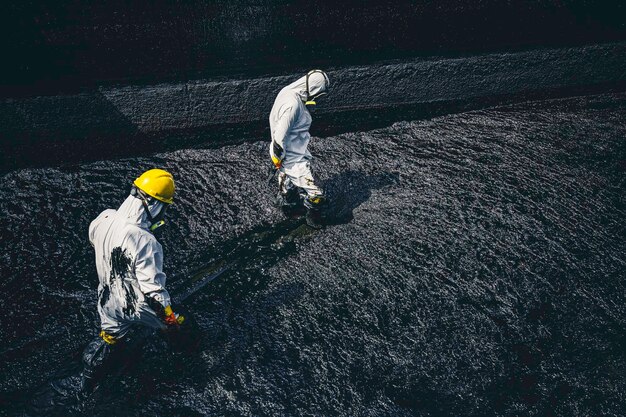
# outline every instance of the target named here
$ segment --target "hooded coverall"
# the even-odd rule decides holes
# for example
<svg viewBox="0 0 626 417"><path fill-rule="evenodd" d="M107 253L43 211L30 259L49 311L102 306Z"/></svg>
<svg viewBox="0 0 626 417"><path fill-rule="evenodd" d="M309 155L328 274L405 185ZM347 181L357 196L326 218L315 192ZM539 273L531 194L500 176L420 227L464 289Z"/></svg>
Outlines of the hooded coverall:
<svg viewBox="0 0 626 417"><path fill-rule="evenodd" d="M311 170L310 162L313 157L308 150L308 146L310 139L309 129L312 122L312 116L304 103L312 91L318 94L327 90L326 76L310 77L309 82L309 89L307 93L306 75L282 89L276 98L269 117L272 141L284 149L284 156L278 173L279 189L280 193L285 196L296 187L306 191L307 197L304 202L305 206L310 209L315 209L318 204L324 200L324 191L316 185ZM270 156L274 157L274 148L270 145Z"/></svg>
<svg viewBox="0 0 626 417"><path fill-rule="evenodd" d="M163 258L162 246L149 230L150 222L140 199L130 195L117 210L110 209L103 211L89 226L89 239L95 250L96 264L99 279L98 294L98 310L101 322L102 334L87 346L83 354L83 390L90 391L94 389L98 381L107 371L106 367L125 347L125 340L121 340L134 326L145 326L156 329L162 329L167 326L151 306L162 309L170 305L170 296L165 287L166 277L162 270ZM156 217L165 204L154 199L148 207L152 216Z"/></svg>

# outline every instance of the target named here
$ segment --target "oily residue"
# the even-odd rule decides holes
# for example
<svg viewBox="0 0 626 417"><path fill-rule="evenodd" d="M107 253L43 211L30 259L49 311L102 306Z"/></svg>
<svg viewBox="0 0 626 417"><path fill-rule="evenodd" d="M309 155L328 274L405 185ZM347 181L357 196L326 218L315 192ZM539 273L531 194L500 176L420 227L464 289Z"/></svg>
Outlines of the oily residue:
<svg viewBox="0 0 626 417"><path fill-rule="evenodd" d="M114 247L111 253L111 259L110 263L111 269L110 278L110 282L121 281L119 282L126 280L130 278L131 267L132 261L131 257L128 255L126 250L119 247Z"/></svg>
<svg viewBox="0 0 626 417"><path fill-rule="evenodd" d="M110 289L109 285L103 285L99 295L100 305L102 307L104 307L108 302L110 295Z"/></svg>
<svg viewBox="0 0 626 417"><path fill-rule="evenodd" d="M111 265L110 279L109 284L118 288L123 292L125 304L122 310L125 315L128 316L132 315L136 310L136 303L138 298L135 292L132 280L136 280L131 270L131 266L133 262L131 257L126 250L119 247L114 247L111 253L111 258L110 267ZM105 291L109 290L105 287Z"/></svg>
<svg viewBox="0 0 626 417"><path fill-rule="evenodd" d="M163 231L164 267L173 296L229 264L232 268L184 301L204 335L199 353L174 358L156 337L144 348L144 358L117 383L104 385L78 415L108 416L113 408L130 416L281 415L508 416L512 415L621 416L626 408L626 303L624 219L626 215L626 93L534 102L415 121L400 122L381 129L312 140L313 167L331 201L334 220L323 230L308 233L284 220L272 204L277 185L267 186L267 139L216 149L188 149L146 157L106 161L59 168L21 170L5 175L0 193L0 233L0 303L12 306L12 315L23 319L2 321L0 338L4 341L0 400L26 398L26 390L54 377L60 362L72 359L97 332L97 280L92 250L85 234L90 221L106 208L116 208L126 197L131 181L146 168L168 168L177 179L177 200L168 212L168 225ZM15 401L1 404L10 413Z"/></svg>
<svg viewBox="0 0 626 417"><path fill-rule="evenodd" d="M130 316L135 313L136 309L136 303L138 298L136 293L132 284L128 284L124 286L125 292L125 305L122 311L126 316Z"/></svg>

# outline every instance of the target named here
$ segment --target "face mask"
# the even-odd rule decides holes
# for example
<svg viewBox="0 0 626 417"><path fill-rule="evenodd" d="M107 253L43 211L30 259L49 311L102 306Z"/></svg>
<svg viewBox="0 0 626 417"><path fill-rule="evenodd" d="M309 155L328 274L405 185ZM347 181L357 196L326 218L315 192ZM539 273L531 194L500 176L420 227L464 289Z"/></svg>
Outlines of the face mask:
<svg viewBox="0 0 626 417"><path fill-rule="evenodd" d="M320 97L326 94L326 91L319 92L319 93L313 96L310 93L310 88L309 79L312 74L319 73L323 74L326 81L326 87L329 83L328 78L324 72L320 70L312 70L307 74L305 83L307 98L305 104L310 113L314 113L316 109L317 101Z"/></svg>
<svg viewBox="0 0 626 417"><path fill-rule="evenodd" d="M305 105L309 112L311 113L315 113L316 109L316 101L312 100L309 100L305 102Z"/></svg>
<svg viewBox="0 0 626 417"><path fill-rule="evenodd" d="M141 199L145 212L151 225L149 229L153 233L165 224L164 218L167 207L164 203L163 206L159 213L155 216L152 216L149 209L149 204L147 198L143 192L135 187L131 188L131 194L137 198Z"/></svg>
<svg viewBox="0 0 626 417"><path fill-rule="evenodd" d="M162 226L166 224L165 223L164 217L167 206L163 206L162 210L161 210L157 216L152 218L151 221L152 225L150 227L150 231L154 233L154 232Z"/></svg>
<svg viewBox="0 0 626 417"><path fill-rule="evenodd" d="M313 97L310 97L305 103L306 108L307 108L310 113L315 113L317 105L317 101L318 99L326 94L327 93L323 92Z"/></svg>

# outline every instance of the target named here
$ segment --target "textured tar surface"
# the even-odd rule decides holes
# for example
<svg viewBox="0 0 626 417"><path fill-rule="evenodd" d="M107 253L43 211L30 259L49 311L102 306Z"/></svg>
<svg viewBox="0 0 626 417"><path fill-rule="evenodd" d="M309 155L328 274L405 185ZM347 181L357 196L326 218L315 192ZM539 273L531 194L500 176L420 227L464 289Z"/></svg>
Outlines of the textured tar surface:
<svg viewBox="0 0 626 417"><path fill-rule="evenodd" d="M86 233L88 222L103 209L121 204L131 180L144 169L156 166L172 170L180 190L162 239L169 285L175 294L197 268L215 269L229 261L236 265L185 302L205 334L199 355L171 356L158 341L149 345L141 363L122 379L103 387L83 413L87 415L110 415L111 406L130 415L416 415L420 416L545 415L620 415L626 407L624 315L626 144L626 94L608 95L529 103L397 124L373 131L312 140L315 168L333 203L334 223L320 232L290 231L271 204L274 189L266 186L267 141L207 150L182 150L144 158L105 161L81 165L74 170L30 169L5 174L1 191L0 303L12 314L1 317L1 391L25 390L47 379L96 332L96 276Z"/></svg>

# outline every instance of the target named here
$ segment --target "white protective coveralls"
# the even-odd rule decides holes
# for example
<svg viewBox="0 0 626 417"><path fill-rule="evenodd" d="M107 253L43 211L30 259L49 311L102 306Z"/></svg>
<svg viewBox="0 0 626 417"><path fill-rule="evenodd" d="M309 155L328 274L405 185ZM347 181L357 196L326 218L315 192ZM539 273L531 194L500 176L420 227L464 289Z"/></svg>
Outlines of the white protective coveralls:
<svg viewBox="0 0 626 417"><path fill-rule="evenodd" d="M149 230L150 222L140 199L130 195L117 210L110 209L103 211L89 226L89 238L95 250L97 272L99 277L98 298L98 310L100 317L102 330L116 338L122 338L131 327L138 324L160 329L166 327L163 322L146 302L146 297L151 297L164 307L170 306L170 295L165 288L166 276L162 271L163 257L162 246ZM152 216L156 217L165 204L154 199L148 207Z"/></svg>
<svg viewBox="0 0 626 417"><path fill-rule="evenodd" d="M315 184L311 171L310 162L312 156L308 150L308 146L310 139L309 129L312 122L312 118L305 104L306 100L326 92L329 86L328 80L323 72L314 72L309 77L309 90L307 95L307 77L305 76L285 87L280 91L276 98L269 117L272 141L276 143L284 149L284 157L278 174L280 193L285 194L291 189L296 186L306 191L309 200L324 194L322 189ZM275 157L273 147L270 146L270 155Z"/></svg>

